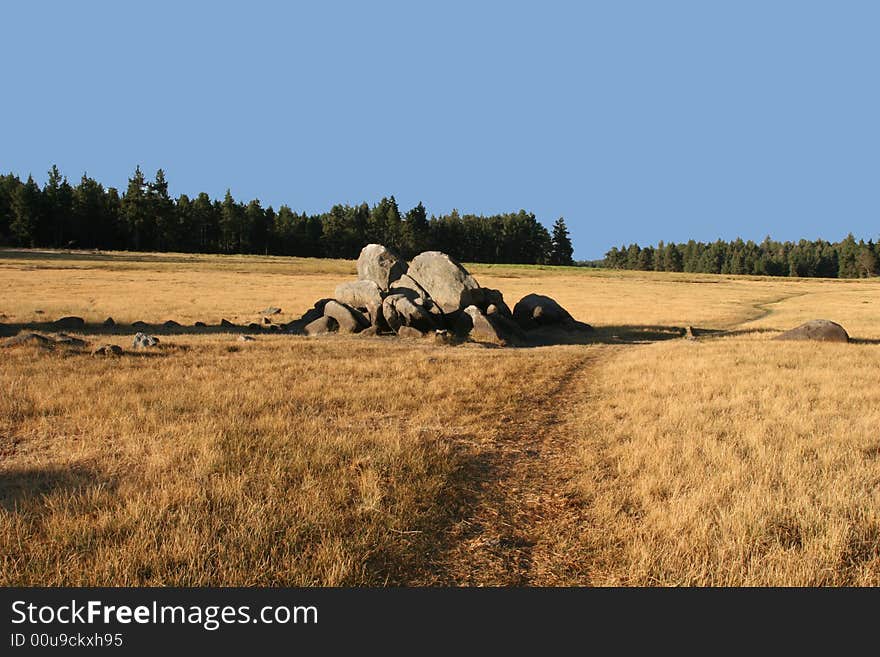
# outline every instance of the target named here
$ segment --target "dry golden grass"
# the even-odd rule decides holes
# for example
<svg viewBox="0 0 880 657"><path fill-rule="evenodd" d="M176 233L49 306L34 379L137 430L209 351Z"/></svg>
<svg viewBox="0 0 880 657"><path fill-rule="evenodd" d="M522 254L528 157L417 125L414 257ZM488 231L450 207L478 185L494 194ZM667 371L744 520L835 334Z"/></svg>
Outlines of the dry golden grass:
<svg viewBox="0 0 880 657"><path fill-rule="evenodd" d="M880 432L880 348L875 345L780 343L755 337L693 343L677 341L634 348L601 365L595 399L576 410L568 427L580 437L582 468L575 487L590 506L591 523L580 536L594 555L589 579L593 584L656 585L880 585Z"/></svg>
<svg viewBox="0 0 880 657"><path fill-rule="evenodd" d="M430 567L431 552L446 523L456 513L459 493L450 485L460 464L451 444L498 431L500 417L531 394L532 380L546 384L560 360L522 351L481 350L477 359L469 348L444 351L426 344L360 338L315 340L285 336L266 337L240 346L226 338L181 338L160 354L101 359L82 354L6 349L0 373L3 450L0 465L3 507L0 517L0 584L297 585L343 585L403 583ZM536 378L524 381L522 370Z"/></svg>
<svg viewBox="0 0 880 657"><path fill-rule="evenodd" d="M71 350L0 349L0 584L263 584L274 585L454 584L880 584L880 437L879 282L799 280L477 265L470 268L483 285L500 288L511 303L527 292L546 293L598 328L594 345L503 351L374 338L261 336L253 343L238 343L233 334L165 335L158 353L104 359ZM355 272L353 262L258 257L0 252L0 322L16 327L76 314L89 321L88 341L129 346L130 332L103 335L97 325L110 315L118 321L251 322L269 304L284 308L280 321L295 317ZM818 317L840 321L861 344L772 343L772 332ZM732 331L692 342L666 339L683 325Z"/></svg>

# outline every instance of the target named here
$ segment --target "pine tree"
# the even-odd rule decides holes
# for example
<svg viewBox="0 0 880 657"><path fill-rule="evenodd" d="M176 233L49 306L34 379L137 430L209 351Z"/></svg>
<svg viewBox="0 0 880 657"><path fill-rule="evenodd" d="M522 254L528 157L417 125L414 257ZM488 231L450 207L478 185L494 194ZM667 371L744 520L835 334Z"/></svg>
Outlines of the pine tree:
<svg viewBox="0 0 880 657"><path fill-rule="evenodd" d="M552 229L551 244L549 258L550 265L573 265L573 247L570 239L569 232L563 217L559 217L554 223Z"/></svg>
<svg viewBox="0 0 880 657"><path fill-rule="evenodd" d="M152 242L157 249L161 251L178 250L180 238L178 231L179 226L175 214L175 208L173 200L169 197L168 185L162 168L156 171L154 181L147 185L147 211L155 231Z"/></svg>
<svg viewBox="0 0 880 657"><path fill-rule="evenodd" d="M410 258L426 249L429 232L429 227L426 210L423 204L420 201L417 206L408 211L404 217L402 255L406 258Z"/></svg>
<svg viewBox="0 0 880 657"><path fill-rule="evenodd" d="M37 239L40 244L62 247L77 241L79 231L72 224L73 191L66 178L62 175L55 164L49 171L47 182L43 190L44 211L43 220L37 230Z"/></svg>
<svg viewBox="0 0 880 657"><path fill-rule="evenodd" d="M131 246L135 251L147 249L151 246L152 232L152 220L149 210L148 186L138 165L133 175L129 180L127 189L121 201L121 217L131 241Z"/></svg>
<svg viewBox="0 0 880 657"><path fill-rule="evenodd" d="M39 188L31 175L26 183L17 188L12 200L12 208L13 216L10 227L11 232L17 245L29 247L37 246L37 230L40 223L41 214L42 196Z"/></svg>

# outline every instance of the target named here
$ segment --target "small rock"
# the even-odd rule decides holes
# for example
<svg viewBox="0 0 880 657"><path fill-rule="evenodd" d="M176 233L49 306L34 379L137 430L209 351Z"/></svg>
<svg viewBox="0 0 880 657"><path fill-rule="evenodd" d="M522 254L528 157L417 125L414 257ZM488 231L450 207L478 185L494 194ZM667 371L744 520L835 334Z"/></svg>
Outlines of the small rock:
<svg viewBox="0 0 880 657"><path fill-rule="evenodd" d="M236 325L229 321L224 318L225 319L221 319L220 326L223 327L235 327Z"/></svg>
<svg viewBox="0 0 880 657"><path fill-rule="evenodd" d="M167 329L178 328L182 326L181 324L173 320L168 320L163 323L163 327Z"/></svg>
<svg viewBox="0 0 880 657"><path fill-rule="evenodd" d="M365 337L374 337L378 335L378 326L372 325L359 333L360 336Z"/></svg>
<svg viewBox="0 0 880 657"><path fill-rule="evenodd" d="M450 331L443 329L437 329L434 334L434 340L437 345L448 346L454 345L456 341L454 335Z"/></svg>
<svg viewBox="0 0 880 657"><path fill-rule="evenodd" d="M425 334L413 327L404 325L399 327L397 331L398 337L403 338L412 339L423 338Z"/></svg>
<svg viewBox="0 0 880 657"><path fill-rule="evenodd" d="M84 319L80 317L70 316L66 317L63 317L55 321L54 325L56 328L69 330L82 329L85 325Z"/></svg>
<svg viewBox="0 0 880 657"><path fill-rule="evenodd" d="M117 345L106 344L96 347L92 352L92 356L118 356L124 353L123 349Z"/></svg>
<svg viewBox="0 0 880 657"><path fill-rule="evenodd" d="M272 320L268 317L263 317L262 321L263 321L264 324L270 325L272 322Z"/></svg>
<svg viewBox="0 0 880 657"><path fill-rule="evenodd" d="M207 326L208 325L204 322L200 321L196 321L194 324L194 327L201 328L206 328Z"/></svg>
<svg viewBox="0 0 880 657"><path fill-rule="evenodd" d="M692 340L696 339L695 329L691 326L686 326L684 330L683 336L685 339Z"/></svg>
<svg viewBox="0 0 880 657"><path fill-rule="evenodd" d="M248 335L242 335L238 336L238 341L244 342L248 342L255 341L255 337Z"/></svg>
<svg viewBox="0 0 880 657"><path fill-rule="evenodd" d="M109 317L104 320L103 325L104 327L108 327L108 328L117 326L116 325L116 323L112 317Z"/></svg>
<svg viewBox="0 0 880 657"><path fill-rule="evenodd" d="M151 336L141 332L139 332L134 336L133 343L133 348L144 348L153 347L159 344L159 339L154 336Z"/></svg>
<svg viewBox="0 0 880 657"><path fill-rule="evenodd" d="M324 334L337 331L339 327L338 322L332 317L326 316L322 316L306 325L303 330L305 334L311 336Z"/></svg>
<svg viewBox="0 0 880 657"><path fill-rule="evenodd" d="M136 321L131 324L132 328L144 329L149 328L150 325L148 323L141 321Z"/></svg>
<svg viewBox="0 0 880 657"><path fill-rule="evenodd" d="M255 331L260 331L262 328L260 324L255 322L252 322L248 324L248 329Z"/></svg>
<svg viewBox="0 0 880 657"><path fill-rule="evenodd" d="M281 308L277 307L270 306L262 310L259 314L266 315L276 315L282 312Z"/></svg>

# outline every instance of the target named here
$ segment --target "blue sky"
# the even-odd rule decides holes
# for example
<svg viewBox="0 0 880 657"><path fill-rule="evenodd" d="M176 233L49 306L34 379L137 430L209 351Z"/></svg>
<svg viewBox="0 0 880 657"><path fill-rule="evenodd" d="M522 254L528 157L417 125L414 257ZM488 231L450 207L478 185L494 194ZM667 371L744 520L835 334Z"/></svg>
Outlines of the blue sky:
<svg viewBox="0 0 880 657"><path fill-rule="evenodd" d="M150 174L164 167L173 194L205 192L219 198L229 186L236 197L318 213L338 202L374 201L393 193L404 210L422 200L430 213L533 210L548 227L561 214L571 227L578 259L600 258L611 245L634 241L775 237L782 239L880 236L880 86L878 82L880 2L783 1L442 2L201 3L197 2L33 2L4 4L0 41L5 81L0 110L0 169L43 179L53 161L74 181L85 171L106 184L122 188L137 163Z"/></svg>

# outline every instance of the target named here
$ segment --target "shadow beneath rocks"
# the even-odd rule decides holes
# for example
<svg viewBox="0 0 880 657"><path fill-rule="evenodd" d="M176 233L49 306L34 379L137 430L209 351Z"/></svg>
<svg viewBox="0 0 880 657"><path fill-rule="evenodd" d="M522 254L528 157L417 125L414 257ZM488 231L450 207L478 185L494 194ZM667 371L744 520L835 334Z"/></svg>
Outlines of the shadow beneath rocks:
<svg viewBox="0 0 880 657"><path fill-rule="evenodd" d="M73 466L65 468L56 466L49 467L35 467L0 469L0 507L9 512L23 513L34 509L34 505L42 505L45 496L58 492L69 494L75 494L98 488L114 490L117 485L111 479L92 469L82 466Z"/></svg>
<svg viewBox="0 0 880 657"><path fill-rule="evenodd" d="M280 325L256 325L252 326L231 324L225 326L220 324L201 326L169 325L165 323L155 324L140 322L132 324L115 324L107 327L102 323L87 323L81 326L66 326L51 321L41 322L0 323L0 337L14 336L21 331L52 333L63 332L80 335L123 336L132 336L139 332L155 335L189 335L234 334L280 334L284 332Z"/></svg>
<svg viewBox="0 0 880 657"><path fill-rule="evenodd" d="M589 331L570 331L560 328L545 327L526 332L529 347L563 345L620 344L632 344L649 343L673 339L682 339L685 333L684 327L657 325L613 325L596 327ZM696 337L718 333L713 329L694 329Z"/></svg>
<svg viewBox="0 0 880 657"><path fill-rule="evenodd" d="M850 343L859 344L863 344L876 345L880 344L880 339L860 338L854 338L850 337Z"/></svg>

